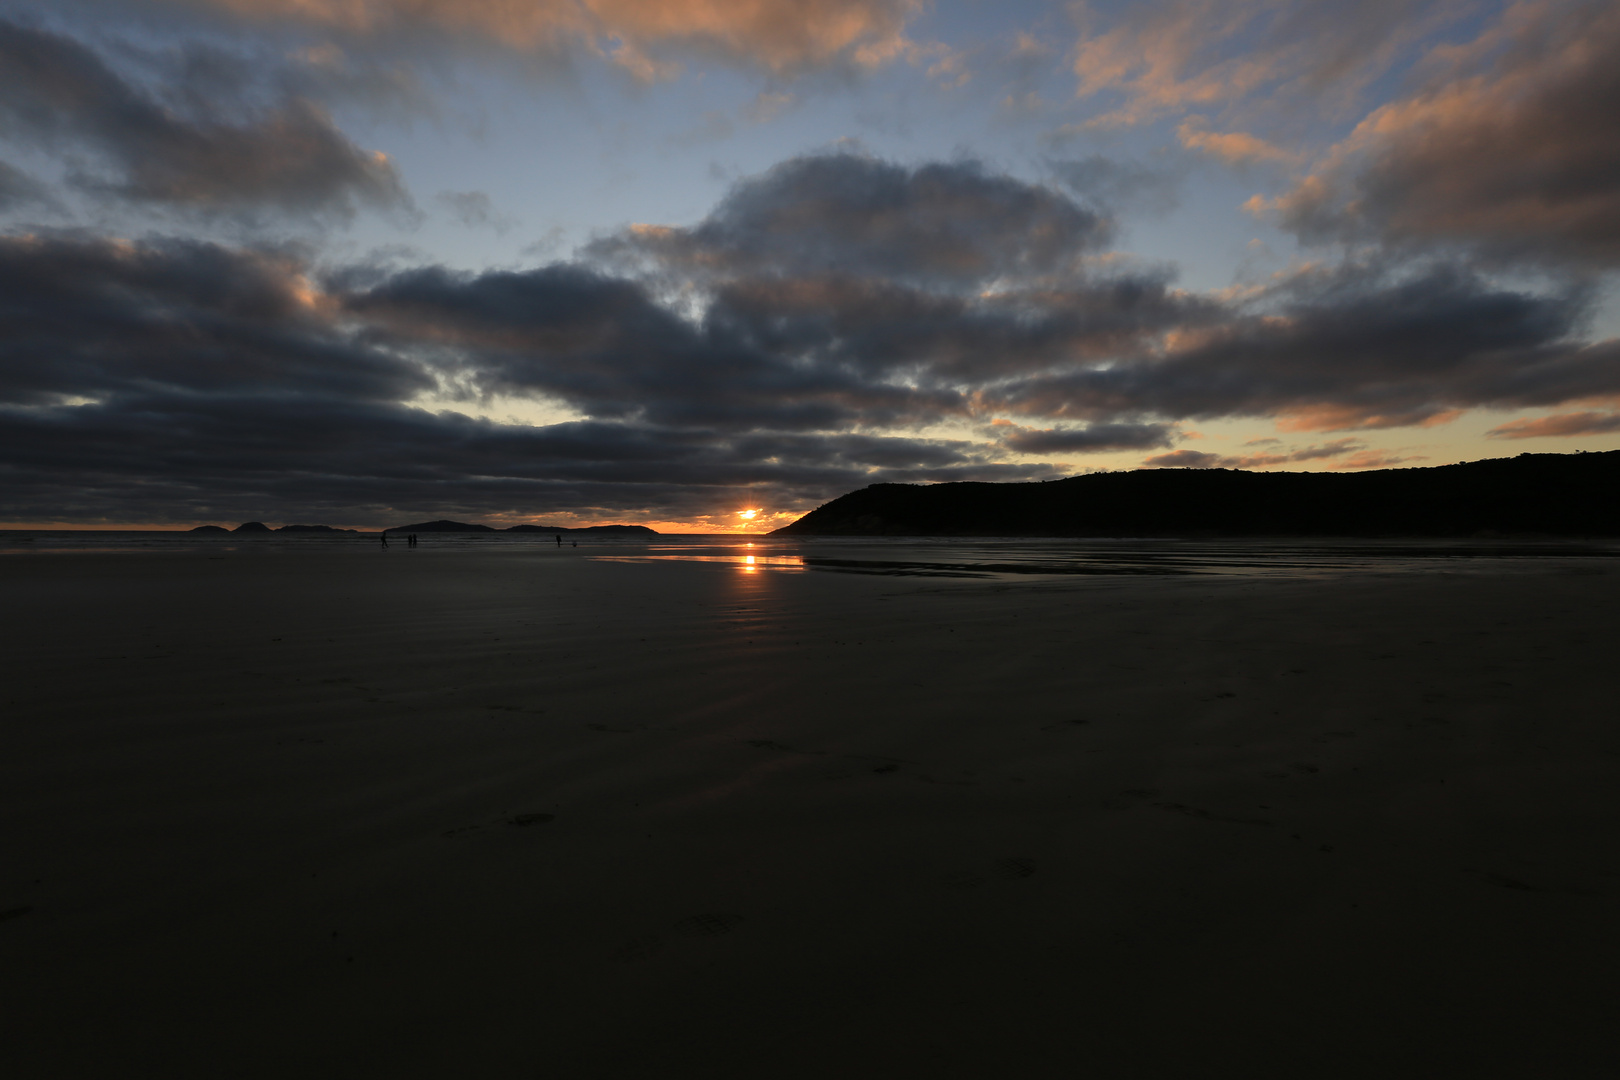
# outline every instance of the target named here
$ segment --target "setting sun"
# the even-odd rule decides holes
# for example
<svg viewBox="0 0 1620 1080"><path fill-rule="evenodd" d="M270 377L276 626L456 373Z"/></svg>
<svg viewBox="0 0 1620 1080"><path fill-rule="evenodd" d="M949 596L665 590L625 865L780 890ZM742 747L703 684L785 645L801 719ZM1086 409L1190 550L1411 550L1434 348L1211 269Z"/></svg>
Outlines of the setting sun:
<svg viewBox="0 0 1620 1080"><path fill-rule="evenodd" d="M744 511L738 512L738 516L746 521L751 520L760 512L756 509L750 509Z"/></svg>

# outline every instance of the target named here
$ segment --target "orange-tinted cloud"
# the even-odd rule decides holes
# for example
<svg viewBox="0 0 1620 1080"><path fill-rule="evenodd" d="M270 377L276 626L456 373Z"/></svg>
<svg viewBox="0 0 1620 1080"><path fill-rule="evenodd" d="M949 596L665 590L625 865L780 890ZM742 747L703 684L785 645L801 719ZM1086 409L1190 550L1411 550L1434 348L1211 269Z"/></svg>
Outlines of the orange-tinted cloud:
<svg viewBox="0 0 1620 1080"><path fill-rule="evenodd" d="M913 47L904 36L905 23L922 8L921 0L189 0L257 21L295 20L355 35L446 33L484 39L522 52L580 45L610 57L644 79L666 76L673 71L669 49L754 65L779 74L842 63L872 66L911 54Z"/></svg>
<svg viewBox="0 0 1620 1080"><path fill-rule="evenodd" d="M1586 411L1560 414L1533 419L1523 419L1507 422L1488 431L1486 437L1512 439L1582 436L1620 431L1620 413L1603 413Z"/></svg>
<svg viewBox="0 0 1620 1080"><path fill-rule="evenodd" d="M1331 467L1335 469L1361 469L1388 468L1406 462L1428 460L1426 455L1398 456L1398 452L1368 450L1353 455L1342 461L1333 463Z"/></svg>
<svg viewBox="0 0 1620 1080"><path fill-rule="evenodd" d="M1193 468L1221 468L1248 469L1334 458L1348 453L1357 452L1352 461L1365 457L1372 452L1366 451L1364 444L1352 438L1344 438L1319 446L1315 445L1283 453L1260 453L1248 455L1227 455L1189 450L1179 450L1146 459L1143 464L1150 467ZM1365 467L1338 463L1332 467ZM1254 440L1260 442L1277 440Z"/></svg>
<svg viewBox="0 0 1620 1080"><path fill-rule="evenodd" d="M1461 416L1464 410L1427 405L1392 412L1353 405L1324 404L1297 411L1278 419L1277 429L1286 432L1324 432L1383 429L1410 426L1429 428L1447 424Z"/></svg>
<svg viewBox="0 0 1620 1080"><path fill-rule="evenodd" d="M1159 3L1123 5L1111 22L1085 4L1078 4L1083 33L1071 61L1080 98L1111 92L1124 100L1078 127L1101 128L1132 126L1190 109L1221 107L1256 95L1298 103L1303 100L1330 112L1341 109L1366 85L1385 71L1413 41L1459 15L1459 5L1395 0L1365 0L1356 6L1276 3L1268 0L1167 0Z"/></svg>
<svg viewBox="0 0 1620 1080"><path fill-rule="evenodd" d="M1177 131L1178 138L1182 145L1216 157L1230 164L1239 164L1268 161L1286 163L1299 160L1300 154L1283 149L1253 135L1239 132L1221 133L1204 130L1190 120L1179 125Z"/></svg>
<svg viewBox="0 0 1620 1080"><path fill-rule="evenodd" d="M1620 94L1620 7L1588 0L1545 0L1514 5L1468 46L1437 50L1433 61L1446 73L1418 92L1371 112L1316 172L1280 198L1251 200L1251 210L1275 212L1282 223L1311 240L1378 238L1387 241L1457 241L1503 256L1602 266L1620 265L1620 150L1615 138L1615 104Z"/></svg>

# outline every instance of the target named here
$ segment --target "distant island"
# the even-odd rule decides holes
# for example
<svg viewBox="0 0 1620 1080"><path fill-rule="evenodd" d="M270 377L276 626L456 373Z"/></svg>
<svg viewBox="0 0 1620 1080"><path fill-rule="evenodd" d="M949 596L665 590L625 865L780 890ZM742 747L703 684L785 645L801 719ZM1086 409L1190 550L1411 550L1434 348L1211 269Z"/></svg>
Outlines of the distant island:
<svg viewBox="0 0 1620 1080"><path fill-rule="evenodd" d="M360 530L341 528L325 525L292 524L273 529L261 522L254 521L244 523L231 530L217 525L202 525L188 531L194 534L213 534L218 535L272 533L352 534L358 535Z"/></svg>
<svg viewBox="0 0 1620 1080"><path fill-rule="evenodd" d="M1355 473L1251 472L1221 469L1156 469L1090 474L1037 483L876 484L837 498L770 534L776 536L1350 536L1363 537L1620 536L1620 451L1567 454L1530 454L1435 467L1380 470Z"/></svg>
<svg viewBox="0 0 1620 1080"><path fill-rule="evenodd" d="M389 527L378 531L384 533L469 533L502 532L618 536L658 536L656 531L641 525L614 524L580 527L522 524L499 530L487 525L441 519L429 522ZM273 530L260 521L242 523L231 530L217 525L201 525L189 530L191 534L214 535L289 533L326 534L378 535L360 530L321 525L290 524Z"/></svg>

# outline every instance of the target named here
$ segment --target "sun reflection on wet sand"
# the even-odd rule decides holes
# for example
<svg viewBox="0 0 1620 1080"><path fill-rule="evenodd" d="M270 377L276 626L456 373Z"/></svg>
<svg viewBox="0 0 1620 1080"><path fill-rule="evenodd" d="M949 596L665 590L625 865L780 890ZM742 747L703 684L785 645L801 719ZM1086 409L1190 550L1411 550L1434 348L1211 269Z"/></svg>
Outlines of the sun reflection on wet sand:
<svg viewBox="0 0 1620 1080"><path fill-rule="evenodd" d="M636 555L588 556L594 561L629 562L637 563L650 562L701 562L731 564L736 566L744 573L756 573L762 569L793 572L806 570L803 557L799 556L745 555Z"/></svg>

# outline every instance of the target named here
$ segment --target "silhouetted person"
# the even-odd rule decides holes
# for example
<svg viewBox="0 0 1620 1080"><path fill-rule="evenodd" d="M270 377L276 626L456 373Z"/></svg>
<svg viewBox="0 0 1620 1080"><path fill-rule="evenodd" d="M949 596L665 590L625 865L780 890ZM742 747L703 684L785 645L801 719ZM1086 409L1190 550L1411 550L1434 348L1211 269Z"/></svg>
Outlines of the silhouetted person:
<svg viewBox="0 0 1620 1080"><path fill-rule="evenodd" d="M555 538L557 546L562 546L561 538L560 535L556 535Z"/></svg>
<svg viewBox="0 0 1620 1080"><path fill-rule="evenodd" d="M386 529L380 535L381 547L386 548L388 544Z"/></svg>

